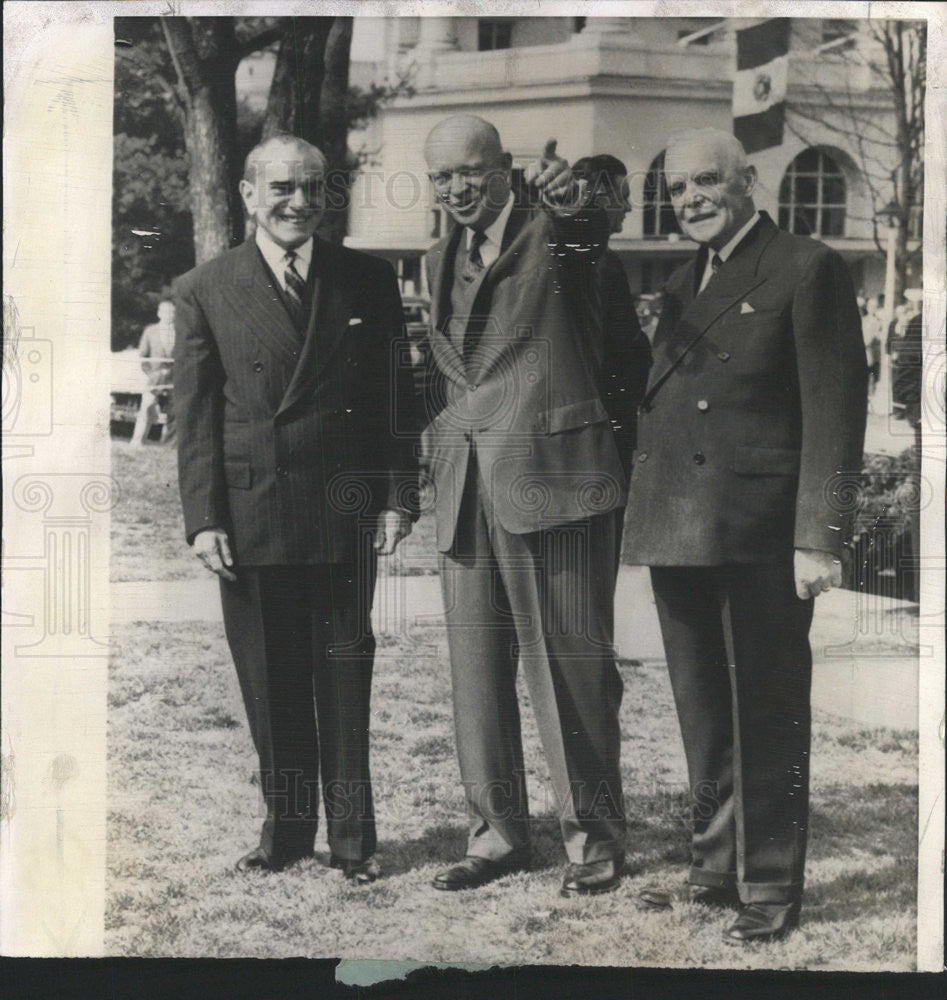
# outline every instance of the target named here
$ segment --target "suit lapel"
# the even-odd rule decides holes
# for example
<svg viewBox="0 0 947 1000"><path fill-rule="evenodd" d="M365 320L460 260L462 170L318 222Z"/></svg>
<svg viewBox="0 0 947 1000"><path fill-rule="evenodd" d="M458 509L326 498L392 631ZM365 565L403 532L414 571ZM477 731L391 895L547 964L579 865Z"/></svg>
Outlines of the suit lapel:
<svg viewBox="0 0 947 1000"><path fill-rule="evenodd" d="M277 413L282 414L306 394L312 392L327 364L338 348L347 330L353 309L349 291L333 261L334 249L331 245L317 239L313 247L311 284L312 302L306 334L293 375Z"/></svg>
<svg viewBox="0 0 947 1000"><path fill-rule="evenodd" d="M650 399L717 319L744 299L748 293L767 279L758 273L759 258L778 230L765 213L761 213L761 220L750 232L721 270L710 281L702 292L695 294L700 274L698 262L707 258L700 252L687 266L678 285L679 315L669 315L667 329L659 332L667 336L666 346L667 366L653 379L646 398Z"/></svg>
<svg viewBox="0 0 947 1000"><path fill-rule="evenodd" d="M429 252L434 258L431 263L432 287L431 344L434 358L441 369L456 380L465 381L465 368L461 353L448 335L446 327L451 313L451 292L454 273L453 264L460 241L464 234L464 227L455 225L447 236Z"/></svg>
<svg viewBox="0 0 947 1000"><path fill-rule="evenodd" d="M494 289L498 282L512 273L517 267L521 268L525 251L524 242L527 238L524 234L525 227L532 217L531 209L517 205L511 213L504 231L499 256L482 276L473 311L479 315L492 313L492 299ZM496 362L507 346L500 341L507 337L512 339L521 335L516 329L492 329L491 336L492 347L474 352L471 376L478 382Z"/></svg>
<svg viewBox="0 0 947 1000"><path fill-rule="evenodd" d="M290 365L296 366L299 354L299 337L260 253L253 240L249 238L239 249L235 267L237 299L233 301L233 306L240 316L244 327L250 331L266 349L277 355Z"/></svg>

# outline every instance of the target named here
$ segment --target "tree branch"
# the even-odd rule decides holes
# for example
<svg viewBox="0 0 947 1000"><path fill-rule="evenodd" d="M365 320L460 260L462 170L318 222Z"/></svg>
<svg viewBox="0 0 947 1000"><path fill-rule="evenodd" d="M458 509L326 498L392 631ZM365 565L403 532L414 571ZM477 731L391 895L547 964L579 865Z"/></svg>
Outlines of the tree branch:
<svg viewBox="0 0 947 1000"><path fill-rule="evenodd" d="M189 24L185 18L169 18L163 17L159 19L172 60L179 79L180 88L185 96L185 104L189 105L191 96L200 84L201 74L200 60Z"/></svg>
<svg viewBox="0 0 947 1000"><path fill-rule="evenodd" d="M256 52L269 46L283 38L290 23L290 18L280 18L279 23L261 31L238 44L235 51L235 58L237 62Z"/></svg>

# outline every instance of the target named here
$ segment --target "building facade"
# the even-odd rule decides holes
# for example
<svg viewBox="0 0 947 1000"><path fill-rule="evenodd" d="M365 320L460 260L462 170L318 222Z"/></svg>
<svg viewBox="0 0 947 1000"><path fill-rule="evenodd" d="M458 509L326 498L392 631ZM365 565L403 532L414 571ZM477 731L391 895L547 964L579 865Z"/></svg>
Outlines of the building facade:
<svg viewBox="0 0 947 1000"><path fill-rule="evenodd" d="M694 247L677 232L659 170L670 135L693 126L731 129L736 30L755 21L690 18L408 17L374 20L378 60L353 67L357 79L408 80L412 93L389 102L366 131L351 136L364 164L352 191L348 244L395 260L406 292L425 292L418 259L442 232L444 223L426 180L423 146L429 128L448 115L473 112L493 121L518 167L537 157L550 137L559 139L558 151L571 161L586 155L610 152L629 167L632 209L611 245L622 258L634 293L653 293ZM876 237L879 184L869 185L865 171L881 176L894 165L895 150L885 144L884 133L894 134L892 95L867 65L872 41L860 22L813 19L792 21L787 96L787 124L782 145L751 155L760 177L756 203L784 227L819 238L840 251L851 266L857 289L867 297L883 291L885 260ZM855 134L859 117L877 124L877 134Z"/></svg>

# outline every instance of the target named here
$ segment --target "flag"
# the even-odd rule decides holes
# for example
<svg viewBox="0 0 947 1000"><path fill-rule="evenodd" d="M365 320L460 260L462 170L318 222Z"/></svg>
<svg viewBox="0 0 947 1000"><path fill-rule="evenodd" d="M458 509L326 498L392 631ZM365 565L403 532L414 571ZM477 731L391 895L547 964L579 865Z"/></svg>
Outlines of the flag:
<svg viewBox="0 0 947 1000"><path fill-rule="evenodd" d="M736 70L733 87L733 120L734 134L743 144L748 154L782 144L788 69L790 18L775 18L736 32L737 42Z"/></svg>

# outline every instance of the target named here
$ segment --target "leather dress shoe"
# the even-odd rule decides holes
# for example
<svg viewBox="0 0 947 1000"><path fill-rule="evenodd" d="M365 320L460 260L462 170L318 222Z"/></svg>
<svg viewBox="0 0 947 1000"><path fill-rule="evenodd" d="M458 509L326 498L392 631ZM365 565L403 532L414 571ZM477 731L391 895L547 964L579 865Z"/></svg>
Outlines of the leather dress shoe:
<svg viewBox="0 0 947 1000"><path fill-rule="evenodd" d="M276 858L271 857L263 848L257 847L239 859L235 866L237 871L244 873L256 870L270 872L279 872L284 870L299 861L311 856L311 854L306 854L294 857Z"/></svg>
<svg viewBox="0 0 947 1000"><path fill-rule="evenodd" d="M671 909L675 903L690 902L705 906L717 908L736 908L740 906L739 896L735 886L716 887L700 885L689 885L678 891L670 891L654 887L647 887L639 893L637 898L640 909L653 910L664 910Z"/></svg>
<svg viewBox="0 0 947 1000"><path fill-rule="evenodd" d="M754 902L742 906L739 916L724 933L724 939L727 943L740 944L756 941L770 941L782 938L798 926L800 907L798 903L780 904L776 903Z"/></svg>
<svg viewBox="0 0 947 1000"><path fill-rule="evenodd" d="M332 856L330 860L330 867L341 870L346 879L360 885L365 885L375 882L382 874L380 865L373 855L362 861L356 860L343 859Z"/></svg>
<svg viewBox="0 0 947 1000"><path fill-rule="evenodd" d="M559 895L566 897L581 896L602 894L614 890L619 885L624 859L617 857L582 864L570 863L566 869Z"/></svg>
<svg viewBox="0 0 947 1000"><path fill-rule="evenodd" d="M495 861L475 856L467 856L454 866L436 874L432 882L434 888L445 891L456 891L477 888L511 873L526 869L528 865L528 857L521 854L513 854L499 861Z"/></svg>

